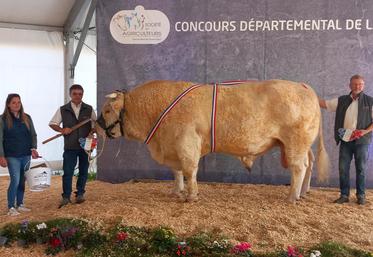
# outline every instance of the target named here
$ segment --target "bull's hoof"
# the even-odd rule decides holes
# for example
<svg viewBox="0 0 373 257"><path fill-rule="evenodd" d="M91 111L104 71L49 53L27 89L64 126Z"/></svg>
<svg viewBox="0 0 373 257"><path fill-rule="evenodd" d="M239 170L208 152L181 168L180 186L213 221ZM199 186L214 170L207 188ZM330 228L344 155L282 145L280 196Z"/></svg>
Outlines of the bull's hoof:
<svg viewBox="0 0 373 257"><path fill-rule="evenodd" d="M173 190L170 192L170 196L173 197L174 197L178 198L183 199L185 198L183 192L184 191L179 191Z"/></svg>
<svg viewBox="0 0 373 257"><path fill-rule="evenodd" d="M252 171L251 167L246 167L247 170L249 174L250 172L251 174L251 169Z"/></svg>
<svg viewBox="0 0 373 257"><path fill-rule="evenodd" d="M291 196L290 195L287 199L288 202L292 204L296 204L296 200L297 200L295 197Z"/></svg>
<svg viewBox="0 0 373 257"><path fill-rule="evenodd" d="M194 202L198 201L198 196L196 195L188 195L186 199L186 202Z"/></svg>
<svg viewBox="0 0 373 257"><path fill-rule="evenodd" d="M301 191L300 198L306 198L307 196L310 192L311 191L304 191L306 192L302 192Z"/></svg>

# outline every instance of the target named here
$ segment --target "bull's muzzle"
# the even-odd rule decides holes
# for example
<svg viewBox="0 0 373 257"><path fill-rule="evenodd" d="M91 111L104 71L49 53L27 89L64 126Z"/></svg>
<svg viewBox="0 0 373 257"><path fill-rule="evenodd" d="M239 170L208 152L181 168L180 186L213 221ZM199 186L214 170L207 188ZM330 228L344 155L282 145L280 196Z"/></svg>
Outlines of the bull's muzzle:
<svg viewBox="0 0 373 257"><path fill-rule="evenodd" d="M106 127L106 122L102 115L102 113L96 121L97 125L98 124L104 131Z"/></svg>
<svg viewBox="0 0 373 257"><path fill-rule="evenodd" d="M111 132L111 131L114 126L112 125L113 126L108 126L107 128L106 123L106 122L102 115L102 113L96 121L96 122L105 132L106 136L112 139L113 137L112 133Z"/></svg>
<svg viewBox="0 0 373 257"><path fill-rule="evenodd" d="M124 109L122 109L118 118L115 122L107 126L106 127L106 122L104 118L101 113L100 115L96 122L105 132L105 133L109 138L113 139L114 137L113 138L114 133L112 133L113 128L118 125L119 125L121 136L124 136L124 133L122 125L124 118Z"/></svg>

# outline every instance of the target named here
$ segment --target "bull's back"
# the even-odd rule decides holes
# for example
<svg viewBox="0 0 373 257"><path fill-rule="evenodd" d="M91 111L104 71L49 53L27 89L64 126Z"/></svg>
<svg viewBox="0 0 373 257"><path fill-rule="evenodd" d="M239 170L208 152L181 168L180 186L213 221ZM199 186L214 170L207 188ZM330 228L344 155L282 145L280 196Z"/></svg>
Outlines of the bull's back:
<svg viewBox="0 0 373 257"><path fill-rule="evenodd" d="M251 82L237 86L225 87L221 87L218 100L218 105L216 129L217 139L217 149L224 152L231 152L237 153L253 150L252 154L261 152L261 148L267 148L273 144L277 140L285 142L289 136L296 135L303 135L305 132L310 133L310 138L315 138L318 131L320 113L318 103L317 97L312 88L303 84L288 81L275 80L271 81Z"/></svg>

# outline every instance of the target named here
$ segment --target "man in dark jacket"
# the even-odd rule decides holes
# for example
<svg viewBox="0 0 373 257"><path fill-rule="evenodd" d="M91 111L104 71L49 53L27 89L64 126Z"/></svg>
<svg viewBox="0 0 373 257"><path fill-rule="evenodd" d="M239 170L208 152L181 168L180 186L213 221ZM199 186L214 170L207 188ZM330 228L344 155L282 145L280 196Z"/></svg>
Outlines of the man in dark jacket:
<svg viewBox="0 0 373 257"><path fill-rule="evenodd" d="M93 130L93 122L88 122L74 131L70 128L85 120L91 118L92 121L96 120L96 115L91 106L83 102L82 101L84 91L81 85L75 84L70 87L69 92L71 101L65 105L61 106L56 112L49 124L52 129L64 135L63 169L64 173L62 179L63 193L61 202L59 208L71 202L70 198L72 191L72 181L77 160L79 160L79 173L76 187L77 191L75 192L76 198L76 203L83 203L85 200L84 196L86 183L88 175L88 170L89 166L88 155L80 145L79 138L87 138ZM62 122L62 128L60 125Z"/></svg>
<svg viewBox="0 0 373 257"><path fill-rule="evenodd" d="M354 157L356 170L356 192L357 202L360 206L365 204L365 175L367 167L368 154L368 150L372 135L373 125L373 114L372 112L373 98L363 93L364 87L364 78L358 74L351 77L349 86L351 91L348 95L344 95L337 98L326 101L322 99L319 100L320 107L336 112L334 134L337 145L340 144L339 159L340 197L333 202L341 204L349 201L350 187L350 166L352 158Z"/></svg>

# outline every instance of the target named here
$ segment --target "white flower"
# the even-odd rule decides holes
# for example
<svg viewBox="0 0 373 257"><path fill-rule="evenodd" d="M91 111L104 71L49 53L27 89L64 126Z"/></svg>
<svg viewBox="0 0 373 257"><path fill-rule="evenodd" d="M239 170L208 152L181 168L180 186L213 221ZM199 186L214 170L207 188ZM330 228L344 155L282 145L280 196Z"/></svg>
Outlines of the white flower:
<svg viewBox="0 0 373 257"><path fill-rule="evenodd" d="M43 223L36 225L36 226L38 230L45 229L47 228L47 226L43 221Z"/></svg>
<svg viewBox="0 0 373 257"><path fill-rule="evenodd" d="M312 253L310 255L310 257L321 257L321 252L317 250L316 250L312 251Z"/></svg>
<svg viewBox="0 0 373 257"><path fill-rule="evenodd" d="M184 241L181 242L178 242L178 245L184 247L188 244Z"/></svg>

